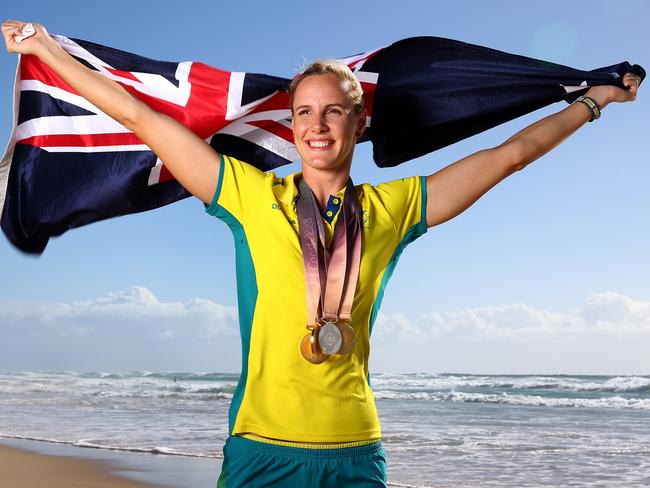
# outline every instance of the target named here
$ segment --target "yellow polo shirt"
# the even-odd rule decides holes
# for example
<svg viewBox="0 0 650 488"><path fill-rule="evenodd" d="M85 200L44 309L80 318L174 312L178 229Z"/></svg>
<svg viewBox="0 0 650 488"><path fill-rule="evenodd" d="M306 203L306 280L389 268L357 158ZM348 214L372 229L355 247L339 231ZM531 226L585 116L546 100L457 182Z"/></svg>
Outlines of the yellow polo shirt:
<svg viewBox="0 0 650 488"><path fill-rule="evenodd" d="M363 214L361 266L351 314L357 340L354 352L345 356L333 356L320 365L307 362L300 353L300 341L308 331L305 326L307 322L305 281L296 208L300 172L282 178L230 157L221 155L219 180L213 201L205 210L223 221L231 228L235 243L239 321L242 346L242 372L229 409L229 431L231 435L251 432L268 438L300 442L346 442L381 438L381 430L368 373L369 339L383 296L386 285L405 246L426 232L426 177L414 176L376 185L363 184L355 187ZM324 225L330 236L345 197L344 188L330 198L323 215Z"/></svg>

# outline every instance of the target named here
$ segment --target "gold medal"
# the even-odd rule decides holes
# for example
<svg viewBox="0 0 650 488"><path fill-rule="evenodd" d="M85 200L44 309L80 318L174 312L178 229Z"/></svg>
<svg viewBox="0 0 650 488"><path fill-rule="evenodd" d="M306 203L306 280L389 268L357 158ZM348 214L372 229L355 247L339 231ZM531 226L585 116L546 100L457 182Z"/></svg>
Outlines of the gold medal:
<svg viewBox="0 0 650 488"><path fill-rule="evenodd" d="M356 335L354 329L347 323L338 323L337 326L339 328L342 338L342 344L338 354L343 355L348 354L352 352L356 344Z"/></svg>
<svg viewBox="0 0 650 488"><path fill-rule="evenodd" d="M308 326L312 331L303 337L300 344L301 355L308 361L315 364L319 364L327 360L328 355L322 352L318 342L318 334L320 327L313 327Z"/></svg>

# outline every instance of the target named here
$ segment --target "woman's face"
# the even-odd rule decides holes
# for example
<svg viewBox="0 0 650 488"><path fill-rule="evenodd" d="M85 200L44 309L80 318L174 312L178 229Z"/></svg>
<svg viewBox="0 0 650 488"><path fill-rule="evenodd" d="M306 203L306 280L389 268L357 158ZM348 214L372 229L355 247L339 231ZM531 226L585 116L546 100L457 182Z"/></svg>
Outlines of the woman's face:
<svg viewBox="0 0 650 488"><path fill-rule="evenodd" d="M303 163L314 169L330 171L349 170L355 145L365 126L365 114L359 115L354 114L352 103L341 86L341 82L334 74L311 75L300 82L294 94L292 125L296 147L302 159Z"/></svg>

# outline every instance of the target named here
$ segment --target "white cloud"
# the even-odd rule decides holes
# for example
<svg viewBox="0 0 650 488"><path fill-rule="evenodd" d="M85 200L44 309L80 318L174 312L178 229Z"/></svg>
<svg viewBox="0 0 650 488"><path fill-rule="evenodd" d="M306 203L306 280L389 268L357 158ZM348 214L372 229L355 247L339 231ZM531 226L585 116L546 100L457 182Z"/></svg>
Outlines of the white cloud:
<svg viewBox="0 0 650 488"><path fill-rule="evenodd" d="M614 335L622 335L630 333L650 333L650 301L638 301L613 292L609 291L588 298L580 312L580 316L588 323L601 332Z"/></svg>
<svg viewBox="0 0 650 488"><path fill-rule="evenodd" d="M504 373L531 374L648 374L650 365L646 346L650 340L650 302L631 298L612 292L604 292L589 297L574 311L562 312L539 309L520 303L487 306L448 312L433 312L409 318L400 313L379 315L372 336L371 371L393 372L444 371L490 374Z"/></svg>
<svg viewBox="0 0 650 488"><path fill-rule="evenodd" d="M157 329L161 332L171 326L171 330L166 330L168 338L170 332L175 334L179 330L190 325L197 335L208 337L236 335L237 312L235 307L227 307L205 299L193 299L186 302L160 302L148 288L134 286L125 291L111 293L97 299L70 303L8 302L3 303L0 312L0 324L6 327L17 323L28 324L31 329L51 330L66 335L72 330L81 330L85 333L107 329L119 329L125 326L125 321L132 327Z"/></svg>
<svg viewBox="0 0 650 488"><path fill-rule="evenodd" d="M156 335L156 337L163 339L173 339L175 336L176 335L174 331L170 330L166 330Z"/></svg>
<svg viewBox="0 0 650 488"><path fill-rule="evenodd" d="M578 309L565 313L534 308L522 303L495 305L445 312L432 312L414 318L401 313L380 314L374 326L372 363L373 371L442 371L513 372L545 371L558 373L633 372L647 371L647 352L645 346L650 338L650 301L640 301L612 292L605 292L588 297ZM203 298L196 298L182 302L169 302L158 299L151 290L143 287L133 287L94 299L69 303L33 302L0 302L0 369L63 369L91 371L142 370L203 371L239 372L241 358L236 307L225 306Z"/></svg>
<svg viewBox="0 0 650 488"><path fill-rule="evenodd" d="M202 364L207 370L210 363L226 371L236 370L239 356L237 308L218 304L202 297L182 302L162 302L147 288L134 286L127 290L108 294L95 299L68 303L34 302L0 302L0 329L3 339L0 345L0 353L5 367L15 364L13 368L126 369L145 369L153 364Z"/></svg>
<svg viewBox="0 0 650 488"><path fill-rule="evenodd" d="M381 331L378 333L373 331L373 339L384 342L396 339L404 341L408 341L412 339L418 339L426 336L424 330L415 326L405 317L400 313L396 313L389 316L380 312L374 325L374 331Z"/></svg>
<svg viewBox="0 0 650 488"><path fill-rule="evenodd" d="M431 312L411 320L398 313L391 315L379 314L373 335L380 341L404 341L409 342L442 336L460 338L472 341L490 340L509 340L526 341L553 338L569 339L589 335L604 335L621 336L633 334L650 334L650 301L640 301L609 291L588 297L580 309L569 313L563 313L537 309L521 303L487 306L448 312Z"/></svg>

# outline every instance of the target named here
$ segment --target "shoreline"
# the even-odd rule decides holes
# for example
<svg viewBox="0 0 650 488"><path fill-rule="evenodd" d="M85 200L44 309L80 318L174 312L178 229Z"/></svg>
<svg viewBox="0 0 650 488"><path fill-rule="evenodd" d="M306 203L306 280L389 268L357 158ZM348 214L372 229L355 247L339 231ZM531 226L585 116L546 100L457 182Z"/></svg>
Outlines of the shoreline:
<svg viewBox="0 0 650 488"><path fill-rule="evenodd" d="M78 488L100 487L113 488L162 488L161 486L137 481L117 475L109 463L88 459L42 454L19 448L0 445L0 474L6 487L36 488L44 486Z"/></svg>
<svg viewBox="0 0 650 488"><path fill-rule="evenodd" d="M9 487L34 488L45 486L67 488L213 488L216 484L220 469L221 460L212 458L187 458L180 456L89 448L39 441L8 438L0 437L0 479Z"/></svg>

